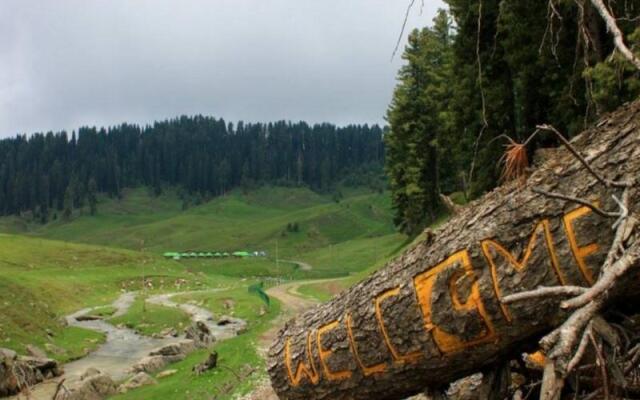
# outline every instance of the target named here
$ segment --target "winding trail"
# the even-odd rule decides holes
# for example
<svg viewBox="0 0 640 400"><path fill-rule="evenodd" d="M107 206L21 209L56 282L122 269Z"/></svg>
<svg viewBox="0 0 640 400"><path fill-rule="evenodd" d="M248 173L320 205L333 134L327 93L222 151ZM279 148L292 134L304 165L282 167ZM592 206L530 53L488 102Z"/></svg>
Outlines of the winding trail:
<svg viewBox="0 0 640 400"><path fill-rule="evenodd" d="M341 280L346 278L337 278L333 279L328 279L297 281L280 285L267 289L267 294L279 300L282 305L282 310L280 314L273 322L273 326L260 337L258 351L264 359L266 359L269 347L277 337L280 330L284 323L293 317L319 304L318 301L302 295L297 290L304 285L333 282ZM238 400L279 400L278 396L274 392L268 380L258 384L255 390Z"/></svg>
<svg viewBox="0 0 640 400"><path fill-rule="evenodd" d="M300 270L305 271L309 271L313 270L313 266L308 263L302 261L294 260L287 260L281 259L278 261L286 263L295 264L299 266Z"/></svg>

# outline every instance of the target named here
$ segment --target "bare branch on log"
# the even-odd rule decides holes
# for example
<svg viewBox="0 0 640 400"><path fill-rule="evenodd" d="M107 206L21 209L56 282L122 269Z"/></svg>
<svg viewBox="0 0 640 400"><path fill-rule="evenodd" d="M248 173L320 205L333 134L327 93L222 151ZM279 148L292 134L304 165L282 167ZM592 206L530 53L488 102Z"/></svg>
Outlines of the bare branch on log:
<svg viewBox="0 0 640 400"><path fill-rule="evenodd" d="M556 286L552 287L542 287L529 291L521 292L506 296L501 300L503 304L508 304L521 301L550 296L577 296L587 292L586 288L575 286Z"/></svg>
<svg viewBox="0 0 640 400"><path fill-rule="evenodd" d="M616 19L611 14L602 0L591 0L592 4L597 10L606 23L607 30L612 34L616 48L621 54L624 57L638 69L640 70L640 61L627 46L624 41L624 37L616 22Z"/></svg>
<svg viewBox="0 0 640 400"><path fill-rule="evenodd" d="M609 398L608 381L608 377L606 369L606 361L603 356L601 346L597 342L593 334L593 332L589 332L588 336L589 336L591 342L595 350L599 366L600 367L603 381L602 384L602 388L604 392L604 399L608 400Z"/></svg>
<svg viewBox="0 0 640 400"><path fill-rule="evenodd" d="M440 193L439 195L442 202L446 207L450 213L450 214L455 215L459 214L461 208L462 207L454 203L453 200L448 196L444 194Z"/></svg>
<svg viewBox="0 0 640 400"><path fill-rule="evenodd" d="M596 172L593 168L575 148L554 126L546 124L536 126L537 129L554 133L565 147L569 150L594 177L604 185L607 187L617 187L626 188L630 186L630 183L626 182L617 182L610 180L606 179Z"/></svg>
<svg viewBox="0 0 640 400"><path fill-rule="evenodd" d="M605 270L601 278L588 290L576 298L565 301L560 305L564 309L576 308L581 307L601 296L613 287L619 278L627 272L632 266L637 266L640 261L640 246L635 246L627 251L622 257L609 268Z"/></svg>
<svg viewBox="0 0 640 400"><path fill-rule="evenodd" d="M585 206L589 208L594 212L599 215L606 218L618 218L622 215L618 213L608 212L601 209L592 203L576 197L547 191L537 188L532 188L533 192L549 197L568 201L576 203Z"/></svg>
<svg viewBox="0 0 640 400"><path fill-rule="evenodd" d="M568 364L566 370L566 374L569 374L576 367L583 357L589 343L589 338L591 334L592 327L590 323L585 330L579 345L573 357Z"/></svg>
<svg viewBox="0 0 640 400"><path fill-rule="evenodd" d="M557 374L556 369L554 363L551 359L547 359L544 370L543 375L542 384L540 394L540 400L559 400L560 398L561 392L564 386L564 380Z"/></svg>

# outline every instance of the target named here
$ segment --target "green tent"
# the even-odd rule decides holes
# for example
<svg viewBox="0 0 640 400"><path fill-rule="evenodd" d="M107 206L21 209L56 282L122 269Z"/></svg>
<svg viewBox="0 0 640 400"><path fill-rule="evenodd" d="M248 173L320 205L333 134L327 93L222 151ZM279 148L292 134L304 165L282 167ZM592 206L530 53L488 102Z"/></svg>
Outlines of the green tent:
<svg viewBox="0 0 640 400"><path fill-rule="evenodd" d="M223 255L221 256L225 257L229 257L231 255L229 253L225 252L221 254Z"/></svg>
<svg viewBox="0 0 640 400"><path fill-rule="evenodd" d="M180 257L184 258L188 258L190 257L190 253L184 252L185 253L181 253L180 256Z"/></svg>
<svg viewBox="0 0 640 400"><path fill-rule="evenodd" d="M190 252L189 255L189 257L195 258L199 256L198 255L196 252Z"/></svg>
<svg viewBox="0 0 640 400"><path fill-rule="evenodd" d="M206 253L204 252L199 252L197 256L202 258L206 257Z"/></svg>
<svg viewBox="0 0 640 400"><path fill-rule="evenodd" d="M245 251L237 251L232 254L232 255L236 257L240 257L244 258L245 257L249 257L251 254Z"/></svg>
<svg viewBox="0 0 640 400"><path fill-rule="evenodd" d="M165 252L163 255L164 257L169 258L175 258L173 257L178 256L181 254L174 252Z"/></svg>
<svg viewBox="0 0 640 400"><path fill-rule="evenodd" d="M224 256L219 252L216 252L213 256L217 258Z"/></svg>
<svg viewBox="0 0 640 400"><path fill-rule="evenodd" d="M213 257L213 253L211 252L207 252L205 255L205 257L209 258Z"/></svg>

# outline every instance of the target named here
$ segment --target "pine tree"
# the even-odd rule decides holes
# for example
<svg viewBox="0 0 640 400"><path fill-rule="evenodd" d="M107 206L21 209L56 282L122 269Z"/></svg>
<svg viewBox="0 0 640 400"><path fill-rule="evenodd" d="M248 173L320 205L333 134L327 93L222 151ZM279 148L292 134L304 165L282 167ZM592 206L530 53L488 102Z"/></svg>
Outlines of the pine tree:
<svg viewBox="0 0 640 400"><path fill-rule="evenodd" d="M90 213L92 216L97 214L97 187L96 182L94 178L89 179L87 195L90 209Z"/></svg>
<svg viewBox="0 0 640 400"><path fill-rule="evenodd" d="M72 214L73 210L73 190L70 184L65 191L64 198L64 202L63 219L67 221L71 219Z"/></svg>

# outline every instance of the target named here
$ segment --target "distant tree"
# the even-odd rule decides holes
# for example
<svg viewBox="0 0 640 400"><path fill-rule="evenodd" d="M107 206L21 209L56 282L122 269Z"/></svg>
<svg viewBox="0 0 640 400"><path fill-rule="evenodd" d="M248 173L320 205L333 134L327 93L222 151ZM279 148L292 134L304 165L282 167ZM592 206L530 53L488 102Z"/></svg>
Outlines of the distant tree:
<svg viewBox="0 0 640 400"><path fill-rule="evenodd" d="M97 214L97 186L96 182L94 178L89 179L87 194L90 209L90 213L92 216Z"/></svg>
<svg viewBox="0 0 640 400"><path fill-rule="evenodd" d="M63 219L67 221L71 218L73 210L73 190L71 186L72 185L69 185L66 190L64 196L64 202Z"/></svg>

